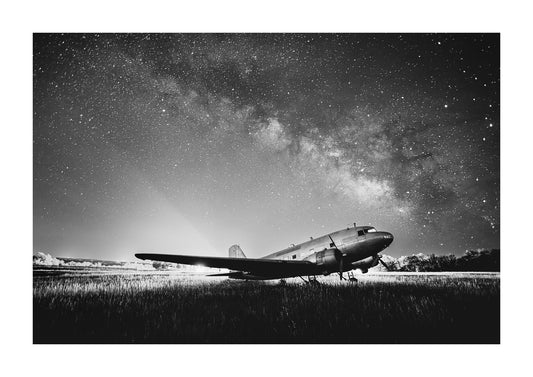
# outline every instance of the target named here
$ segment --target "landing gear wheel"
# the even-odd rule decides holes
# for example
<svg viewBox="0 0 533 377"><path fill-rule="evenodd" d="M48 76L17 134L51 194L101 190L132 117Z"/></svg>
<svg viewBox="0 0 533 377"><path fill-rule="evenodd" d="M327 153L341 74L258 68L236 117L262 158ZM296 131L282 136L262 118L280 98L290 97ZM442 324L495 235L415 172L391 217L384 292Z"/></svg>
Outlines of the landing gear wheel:
<svg viewBox="0 0 533 377"><path fill-rule="evenodd" d="M308 276L308 279L306 280L301 276L299 276L303 281L306 285L316 286L320 286L321 285L319 281L317 280L316 276Z"/></svg>
<svg viewBox="0 0 533 377"><path fill-rule="evenodd" d="M358 279L356 278L354 273L352 272L354 271L349 271L348 274L348 279L349 281L354 283L358 282Z"/></svg>
<svg viewBox="0 0 533 377"><path fill-rule="evenodd" d="M322 284L317 280L316 276L309 276L308 279L308 283L313 286L319 286Z"/></svg>

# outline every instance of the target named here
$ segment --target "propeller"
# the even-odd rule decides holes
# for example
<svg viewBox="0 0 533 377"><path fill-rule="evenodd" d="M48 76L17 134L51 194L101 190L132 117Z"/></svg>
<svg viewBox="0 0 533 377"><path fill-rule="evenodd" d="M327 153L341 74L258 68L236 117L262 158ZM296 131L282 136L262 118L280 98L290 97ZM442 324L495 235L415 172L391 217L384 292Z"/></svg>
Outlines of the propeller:
<svg viewBox="0 0 533 377"><path fill-rule="evenodd" d="M391 271L390 267L382 260L382 256L378 256L378 261L389 271Z"/></svg>
<svg viewBox="0 0 533 377"><path fill-rule="evenodd" d="M332 235L328 235L331 241L331 243L334 247L337 252L338 252L339 258L339 274L341 282L343 279L344 281L343 272L343 258L342 254L333 240L331 236Z"/></svg>

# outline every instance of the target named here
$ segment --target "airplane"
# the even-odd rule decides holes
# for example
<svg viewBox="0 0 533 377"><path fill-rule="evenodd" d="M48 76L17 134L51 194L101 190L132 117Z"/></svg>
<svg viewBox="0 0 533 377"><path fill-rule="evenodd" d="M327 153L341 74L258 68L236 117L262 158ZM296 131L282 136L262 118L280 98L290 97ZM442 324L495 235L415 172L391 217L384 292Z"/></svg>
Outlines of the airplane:
<svg viewBox="0 0 533 377"><path fill-rule="evenodd" d="M226 276L233 279L250 280L282 279L296 277L308 276L310 283L313 276L316 283L316 275L328 275L332 273L338 273L341 281L345 280L343 274L348 271L350 280L356 280L351 270L360 270L363 274L380 262L389 269L378 254L390 245L394 238L390 232L378 231L373 226L358 226L354 223L354 227L350 227L316 238L311 237L308 241L287 248L260 258L247 258L239 246L235 245L229 247L229 257L216 257L166 254L142 253L134 254L138 258L144 260L160 261L227 269L231 272L206 275L210 276Z"/></svg>

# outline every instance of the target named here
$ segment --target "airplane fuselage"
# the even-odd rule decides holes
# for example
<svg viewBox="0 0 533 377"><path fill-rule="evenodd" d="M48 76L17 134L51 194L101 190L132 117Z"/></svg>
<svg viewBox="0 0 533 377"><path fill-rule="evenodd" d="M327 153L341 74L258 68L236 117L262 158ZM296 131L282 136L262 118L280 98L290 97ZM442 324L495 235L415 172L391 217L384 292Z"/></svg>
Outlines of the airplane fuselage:
<svg viewBox="0 0 533 377"><path fill-rule="evenodd" d="M364 273L378 264L379 258L377 254L389 246L393 240L393 236L390 232L379 231L369 226L354 227L345 229L324 235L299 244L293 245L283 250L267 255L261 259L269 259L295 261L299 260L308 261L316 265L316 275L327 275L331 273L347 271L358 269ZM285 277L298 276L298 274L287 274L283 276L256 275L251 273L237 273L229 277L240 279L271 279Z"/></svg>

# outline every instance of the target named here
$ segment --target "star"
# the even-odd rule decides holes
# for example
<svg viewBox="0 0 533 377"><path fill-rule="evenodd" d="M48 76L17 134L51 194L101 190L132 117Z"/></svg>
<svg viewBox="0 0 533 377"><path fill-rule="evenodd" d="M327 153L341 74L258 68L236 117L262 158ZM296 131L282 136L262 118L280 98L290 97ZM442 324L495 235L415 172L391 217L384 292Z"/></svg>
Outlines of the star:
<svg viewBox="0 0 533 377"><path fill-rule="evenodd" d="M499 37L491 34L409 34L87 34L35 34L34 41L34 245L40 250L79 250L80 256L107 259L129 259L123 252L138 244L173 250L204 248L214 254L243 238L258 256L324 229L336 229L349 223L372 224L398 235L389 252L400 256L415 250L431 253L462 253L464 248L499 247L499 120ZM90 229L92 236L88 241L79 236ZM454 234L444 247L439 240Z"/></svg>

